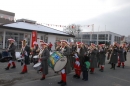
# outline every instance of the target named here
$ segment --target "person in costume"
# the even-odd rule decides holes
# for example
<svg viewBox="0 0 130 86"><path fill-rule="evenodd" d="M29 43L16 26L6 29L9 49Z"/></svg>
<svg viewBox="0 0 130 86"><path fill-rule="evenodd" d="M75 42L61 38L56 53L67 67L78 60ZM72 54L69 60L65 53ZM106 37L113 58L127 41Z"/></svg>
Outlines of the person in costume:
<svg viewBox="0 0 130 86"><path fill-rule="evenodd" d="M11 38L12 39L8 39L9 43L8 49L6 51L10 53L12 57L9 61L8 65L5 69L5 70L9 70L9 69L12 63L13 66L11 67L12 69L16 68L15 60L16 60L15 52L16 46L14 44L15 40Z"/></svg>
<svg viewBox="0 0 130 86"><path fill-rule="evenodd" d="M57 83L60 84L62 85L60 86L65 86L67 84L66 81L66 74L70 73L71 71L71 67L69 59L70 61L69 57L70 53L70 48L68 46L68 42L65 40L61 40L61 46L58 51L60 51L63 55L67 57L67 63L65 67L61 70L61 81Z"/></svg>
<svg viewBox="0 0 130 86"><path fill-rule="evenodd" d="M21 65L23 65L23 68L21 73L19 74L23 74L28 72L27 68L27 64L28 66L29 64L30 59L29 61L30 58L29 57L31 50L29 46L28 47L27 42L28 41L24 40L22 42L21 55L21 59L22 57L23 61L21 61Z"/></svg>
<svg viewBox="0 0 130 86"><path fill-rule="evenodd" d="M32 50L32 54L31 61L32 62L35 64L37 63L33 57L33 56L38 55L39 51L40 51L39 48L38 43L35 41L33 44L34 46Z"/></svg>
<svg viewBox="0 0 130 86"><path fill-rule="evenodd" d="M90 67L91 71L90 69L90 74L93 74L95 69L96 67L97 69L97 52L98 52L95 46L95 44L91 44L90 49L89 53L90 51Z"/></svg>
<svg viewBox="0 0 130 86"><path fill-rule="evenodd" d="M106 53L105 48L103 48L103 45L100 45L99 48L98 53L99 51L99 60L100 70L99 71L103 72L104 71L104 67L105 63Z"/></svg>
<svg viewBox="0 0 130 86"><path fill-rule="evenodd" d="M41 57L39 58L41 58L41 62L42 72L42 78L39 80L44 80L46 75L48 74L48 59L50 55L48 48L47 49L48 44L43 42L42 44L41 42L41 49L42 49L41 53Z"/></svg>
<svg viewBox="0 0 130 86"><path fill-rule="evenodd" d="M83 43L79 42L77 42L77 47L75 52L77 53L74 54L75 60L74 67L75 71L75 75L72 77L79 79L81 74L81 69L84 61L84 57L85 51L83 47L82 46Z"/></svg>
<svg viewBox="0 0 130 86"><path fill-rule="evenodd" d="M118 55L118 66L116 67L120 67L122 63L122 68L124 68L124 64L125 60L124 55L124 49L122 44L119 48L118 53L119 57Z"/></svg>
<svg viewBox="0 0 130 86"><path fill-rule="evenodd" d="M113 47L112 48L111 57L110 58L111 68L109 69L114 69L115 71L115 66L118 61L118 50L117 43L114 43Z"/></svg>

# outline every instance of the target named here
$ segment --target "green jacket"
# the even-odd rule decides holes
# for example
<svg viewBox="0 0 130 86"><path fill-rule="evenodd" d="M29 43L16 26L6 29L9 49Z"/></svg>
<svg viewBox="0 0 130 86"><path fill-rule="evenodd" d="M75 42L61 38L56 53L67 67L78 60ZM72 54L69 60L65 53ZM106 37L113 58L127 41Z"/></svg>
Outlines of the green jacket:
<svg viewBox="0 0 130 86"><path fill-rule="evenodd" d="M90 65L90 63L91 62L87 61L84 63L86 64L86 68L89 69Z"/></svg>

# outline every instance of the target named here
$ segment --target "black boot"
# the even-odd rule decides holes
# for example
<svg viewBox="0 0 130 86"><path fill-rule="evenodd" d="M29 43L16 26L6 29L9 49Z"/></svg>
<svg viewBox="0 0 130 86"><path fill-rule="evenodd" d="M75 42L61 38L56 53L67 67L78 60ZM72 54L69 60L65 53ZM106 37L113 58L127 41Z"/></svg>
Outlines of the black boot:
<svg viewBox="0 0 130 86"><path fill-rule="evenodd" d="M16 67L16 66L12 66L11 69L17 68Z"/></svg>
<svg viewBox="0 0 130 86"><path fill-rule="evenodd" d="M80 76L75 77L78 79L80 79Z"/></svg>
<svg viewBox="0 0 130 86"><path fill-rule="evenodd" d="M46 79L42 77L40 80L44 80Z"/></svg>
<svg viewBox="0 0 130 86"><path fill-rule="evenodd" d="M9 70L9 67L6 67L5 70Z"/></svg>
<svg viewBox="0 0 130 86"><path fill-rule="evenodd" d="M77 74L73 75L74 78L78 77L77 76Z"/></svg>
<svg viewBox="0 0 130 86"><path fill-rule="evenodd" d="M62 84L63 83L62 79L59 83L58 81L58 84Z"/></svg>
<svg viewBox="0 0 130 86"><path fill-rule="evenodd" d="M105 70L101 69L100 71L103 72Z"/></svg>
<svg viewBox="0 0 130 86"><path fill-rule="evenodd" d="M63 82L61 85L61 86L65 86L66 84L66 82Z"/></svg>

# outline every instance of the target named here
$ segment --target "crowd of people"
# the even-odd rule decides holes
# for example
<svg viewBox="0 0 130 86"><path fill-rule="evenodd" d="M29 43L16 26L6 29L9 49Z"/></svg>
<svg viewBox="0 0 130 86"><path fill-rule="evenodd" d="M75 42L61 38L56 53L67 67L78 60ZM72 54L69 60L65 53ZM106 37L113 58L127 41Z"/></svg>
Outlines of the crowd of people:
<svg viewBox="0 0 130 86"><path fill-rule="evenodd" d="M117 67L121 67L124 68L126 59L127 52L128 48L127 48L125 43L121 44L119 44L115 42L113 45L107 46L104 44L96 45L92 43L89 45L79 42L73 43L69 43L65 40L61 40L57 42L55 48L56 48L55 51L58 51L67 57L67 62L65 67L60 71L58 72L61 72L61 80L57 83L61 85L61 86L65 86L67 84L66 81L66 76L72 71L70 70L75 70L75 74L72 76L76 79L80 79L81 77L81 72L83 77L83 79L81 80L88 81L88 74L90 71L90 74L94 74L95 67L96 68L100 68L99 71L103 72L104 70L106 57L110 62L108 63L111 64L110 70L111 69L115 70L116 65L117 63ZM34 64L36 63L33 58L33 56L38 55L41 62L41 69L38 71L42 71L42 76L41 80L45 80L45 78L48 73L48 61L47 61L50 56L51 47L53 46L52 44L50 45L41 40L39 45L37 42L32 43L34 44L34 47L31 49L29 45L27 45L27 41L23 39L22 43L21 54L21 58L23 58L24 59L21 65L23 66L23 68L21 72L21 74L23 74L27 73L27 65L31 64L28 62L30 61L29 56L31 52L32 55L31 62L34 62ZM10 67L12 63L13 66L10 68L16 68L15 59L15 45L13 44L15 40L13 39L9 39L10 44L7 50L7 52L10 52L13 58L9 60L8 66L4 69L9 70Z"/></svg>

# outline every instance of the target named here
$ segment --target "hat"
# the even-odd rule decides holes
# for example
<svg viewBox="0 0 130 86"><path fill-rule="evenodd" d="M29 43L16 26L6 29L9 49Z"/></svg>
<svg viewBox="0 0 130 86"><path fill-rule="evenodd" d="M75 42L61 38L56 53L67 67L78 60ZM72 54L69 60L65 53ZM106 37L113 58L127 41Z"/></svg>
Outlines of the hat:
<svg viewBox="0 0 130 86"><path fill-rule="evenodd" d="M40 40L40 42L45 42L42 40Z"/></svg>
<svg viewBox="0 0 130 86"><path fill-rule="evenodd" d="M60 40L60 42L62 42L63 44L63 42L67 44L70 44L65 40Z"/></svg>
<svg viewBox="0 0 130 86"><path fill-rule="evenodd" d="M76 42L77 46L78 45L84 44L81 42Z"/></svg>
<svg viewBox="0 0 130 86"><path fill-rule="evenodd" d="M15 41L15 40L11 38L9 39L7 40L9 41Z"/></svg>
<svg viewBox="0 0 130 86"><path fill-rule="evenodd" d="M33 43L34 46L34 44L38 44L35 40Z"/></svg>
<svg viewBox="0 0 130 86"><path fill-rule="evenodd" d="M42 42L41 45L46 45L47 47L48 43Z"/></svg>
<svg viewBox="0 0 130 86"><path fill-rule="evenodd" d="M97 47L96 46L94 43L91 43L91 46Z"/></svg>

